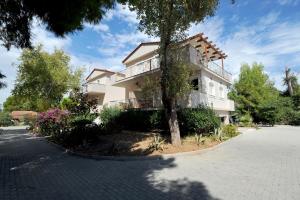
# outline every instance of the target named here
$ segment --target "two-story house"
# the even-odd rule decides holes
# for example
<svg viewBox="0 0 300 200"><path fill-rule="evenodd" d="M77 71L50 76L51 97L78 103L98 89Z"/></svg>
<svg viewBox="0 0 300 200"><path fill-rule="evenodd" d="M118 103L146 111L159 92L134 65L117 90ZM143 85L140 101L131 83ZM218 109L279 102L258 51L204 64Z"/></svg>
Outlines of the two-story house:
<svg viewBox="0 0 300 200"><path fill-rule="evenodd" d="M182 48L185 60L193 70L193 74L191 78L191 83L193 84L194 88L185 103L185 106L192 107L196 107L200 104L203 104L212 107L225 123L229 123L229 117L230 111L234 111L234 102L227 98L228 89L232 83L232 79L231 74L224 69L224 60L227 56L201 33L188 38L180 43L179 48ZM146 43L141 43L122 61L126 68L122 72L111 74L107 74L112 82L110 82L111 86L125 89L123 94L120 93L119 100L114 100L110 102L107 102L107 105L124 104L136 108L153 108L161 106L161 101L154 99L150 103L151 97L146 99L141 94L141 87L146 76L160 77L158 50L159 46L159 42L150 42Z"/></svg>
<svg viewBox="0 0 300 200"><path fill-rule="evenodd" d="M96 99L98 104L97 109L99 111L102 109L103 105L107 105L114 101L119 102L124 101L125 103L125 94L126 88L113 86L115 82L115 78L120 78L125 77L125 75L120 73L111 71L104 69L98 69L96 68L87 76L85 84L83 86L83 92L87 94L90 99Z"/></svg>

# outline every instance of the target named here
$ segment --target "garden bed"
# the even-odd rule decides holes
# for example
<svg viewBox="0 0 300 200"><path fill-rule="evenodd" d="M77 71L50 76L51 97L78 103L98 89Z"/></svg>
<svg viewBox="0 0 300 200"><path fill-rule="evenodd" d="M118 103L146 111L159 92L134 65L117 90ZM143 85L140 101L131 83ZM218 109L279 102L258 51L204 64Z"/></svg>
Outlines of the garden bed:
<svg viewBox="0 0 300 200"><path fill-rule="evenodd" d="M217 138L213 136L209 136L201 138L201 142L198 144L195 136L187 136L182 138L182 146L178 147L171 145L169 136L163 135L162 134L161 139L165 141L160 145L158 149L152 148L154 138L157 133L153 132L136 132L124 131L121 133L108 135L99 137L99 142L95 144L90 144L82 145L78 147L70 149L73 151L82 154L92 155L107 156L152 156L157 155L170 154L182 152L187 152L199 150L211 147L223 142Z"/></svg>

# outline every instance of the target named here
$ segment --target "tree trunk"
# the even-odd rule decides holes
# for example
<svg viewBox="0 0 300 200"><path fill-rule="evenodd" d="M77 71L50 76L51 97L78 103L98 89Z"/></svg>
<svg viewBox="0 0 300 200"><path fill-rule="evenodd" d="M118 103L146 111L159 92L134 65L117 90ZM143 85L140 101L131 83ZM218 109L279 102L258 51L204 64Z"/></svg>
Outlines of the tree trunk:
<svg viewBox="0 0 300 200"><path fill-rule="evenodd" d="M286 75L286 79L288 88L289 95L292 96L293 94L293 89L290 75L290 71L287 67L285 71Z"/></svg>
<svg viewBox="0 0 300 200"><path fill-rule="evenodd" d="M161 60L160 61L161 77L161 81L162 101L164 106L166 119L168 121L169 129L169 130L171 134L171 138L172 144L176 146L180 146L181 145L180 132L179 126L177 118L176 106L175 101L175 97L174 97L168 93L168 82L173 80L169 80L169 72L168 68L173 66L169 66L167 60L167 56L168 46L170 43L165 40L161 40L160 55Z"/></svg>
<svg viewBox="0 0 300 200"><path fill-rule="evenodd" d="M181 144L180 131L178 122L177 117L177 113L175 103L171 103L170 111L169 109L164 112L166 112L166 116L168 123L171 135L171 141L174 146L180 146Z"/></svg>

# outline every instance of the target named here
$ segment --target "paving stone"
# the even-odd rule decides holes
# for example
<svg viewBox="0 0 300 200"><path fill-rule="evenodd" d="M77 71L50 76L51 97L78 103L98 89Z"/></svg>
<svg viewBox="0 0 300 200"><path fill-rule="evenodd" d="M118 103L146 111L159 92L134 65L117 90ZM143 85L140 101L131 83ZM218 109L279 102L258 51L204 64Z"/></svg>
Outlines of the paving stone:
<svg viewBox="0 0 300 200"><path fill-rule="evenodd" d="M69 155L48 143L44 139L31 137L26 130L4 130L4 134L0 134L0 200L7 200L49 200L78 200L89 200L98 199L111 200L174 199L202 199L206 200L225 199L231 200L250 199L300 199L300 128L284 126L269 128L263 128L257 131L247 132L210 150L200 154L179 156L162 160L139 160L133 161L93 160Z"/></svg>

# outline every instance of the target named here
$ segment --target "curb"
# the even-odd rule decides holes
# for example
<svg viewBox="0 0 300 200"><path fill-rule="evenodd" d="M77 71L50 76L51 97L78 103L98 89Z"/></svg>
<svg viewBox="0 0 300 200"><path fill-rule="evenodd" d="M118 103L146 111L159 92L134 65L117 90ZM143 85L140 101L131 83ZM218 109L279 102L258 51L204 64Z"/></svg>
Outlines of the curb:
<svg viewBox="0 0 300 200"><path fill-rule="evenodd" d="M105 160L116 161L144 161L157 160L155 161L161 160L170 159L178 157L187 156L193 156L205 153L216 150L218 148L231 142L239 137L245 133L241 133L233 138L229 139L218 144L214 146L203 149L197 150L196 151L182 152L171 154L158 155L150 156L108 156L92 155L88 155L81 153L75 152L71 150L57 144L46 139L47 142L62 151L72 156L81 157L81 158L97 160L101 161Z"/></svg>

